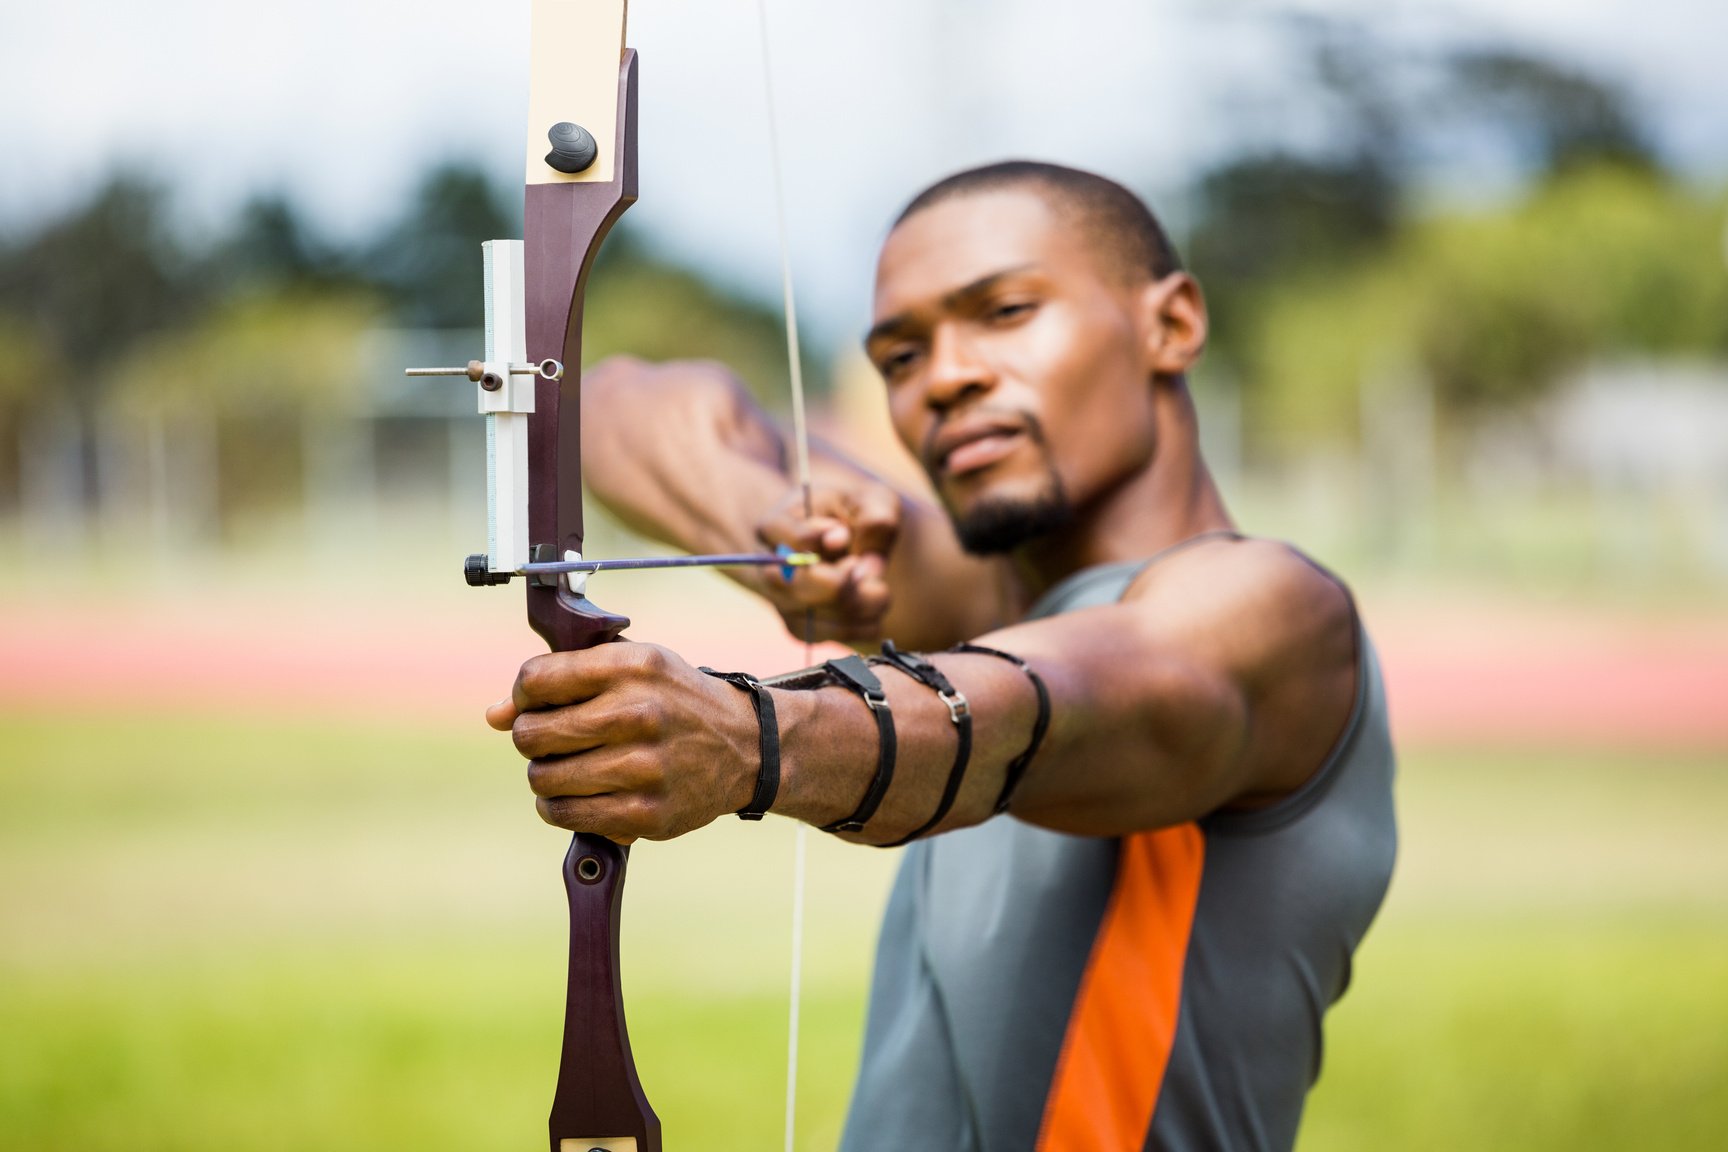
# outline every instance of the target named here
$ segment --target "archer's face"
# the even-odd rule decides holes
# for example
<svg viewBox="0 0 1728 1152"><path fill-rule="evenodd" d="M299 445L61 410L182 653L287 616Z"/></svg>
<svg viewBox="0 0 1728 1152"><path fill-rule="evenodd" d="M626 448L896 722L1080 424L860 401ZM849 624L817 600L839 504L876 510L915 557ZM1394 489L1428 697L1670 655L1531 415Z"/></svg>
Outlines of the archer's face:
<svg viewBox="0 0 1728 1152"><path fill-rule="evenodd" d="M977 551L999 551L1064 524L1151 464L1155 440L1152 370L1146 352L1144 291L1104 266L1080 234L1031 191L1005 190L959 196L921 211L893 230L880 256L868 353L886 382L893 423L901 439L920 459L967 545Z"/></svg>

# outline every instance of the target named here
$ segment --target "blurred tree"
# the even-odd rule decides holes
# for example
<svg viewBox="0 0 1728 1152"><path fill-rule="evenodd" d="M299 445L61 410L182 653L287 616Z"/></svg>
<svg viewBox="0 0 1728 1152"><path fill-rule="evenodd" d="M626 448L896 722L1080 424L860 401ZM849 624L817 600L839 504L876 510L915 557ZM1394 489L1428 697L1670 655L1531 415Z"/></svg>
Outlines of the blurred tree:
<svg viewBox="0 0 1728 1152"><path fill-rule="evenodd" d="M203 299L194 263L170 227L165 189L137 173L121 171L111 176L90 199L0 255L0 310L29 328L54 359L70 369L55 382L76 400L87 401L105 368L141 337L191 318Z"/></svg>
<svg viewBox="0 0 1728 1152"><path fill-rule="evenodd" d="M31 392L15 396L1 424L9 438L7 490L16 490L25 519L77 535L77 511L94 501L98 489L92 418L113 364L140 338L186 321L196 313L207 288L171 226L163 187L135 172L119 171L110 176L87 200L0 253L0 327L19 331L14 348L30 362L25 369Z"/></svg>
<svg viewBox="0 0 1728 1152"><path fill-rule="evenodd" d="M1295 52L1299 82L1269 106L1274 140L1305 139L1306 151L1279 144L1226 160L1197 181L1197 221L1186 247L1213 307L1213 342L1207 359L1258 396L1249 408L1255 430L1286 442L1354 430L1363 375L1419 369L1432 379L1438 403L1458 414L1502 409L1540 395L1583 359L1613 351L1708 350L1717 347L1722 325L1708 314L1723 282L1707 235L1719 225L1682 191L1669 185L1634 100L1622 86L1567 65L1506 48L1414 46L1400 42L1397 26L1279 9L1271 14ZM1425 172L1454 179L1486 155L1507 157L1526 195L1512 204L1464 216L1417 203Z"/></svg>
<svg viewBox="0 0 1728 1152"><path fill-rule="evenodd" d="M1278 284L1350 262L1388 242L1397 221L1400 191L1393 169L1372 152L1334 159L1310 159L1287 153L1274 153L1234 160L1208 173L1200 183L1201 216L1189 239L1188 265L1202 278L1211 305L1216 358L1238 365L1243 358L1242 339L1253 328L1260 297Z"/></svg>
<svg viewBox="0 0 1728 1152"><path fill-rule="evenodd" d="M0 509L10 512L17 511L20 494L20 433L32 409L40 406L57 378L58 366L39 329L0 311L0 414Z"/></svg>
<svg viewBox="0 0 1728 1152"><path fill-rule="evenodd" d="M241 208L229 237L206 259L223 296L249 292L271 293L288 286L312 291L355 287L360 277L343 252L316 237L295 205L282 192L264 192L253 196Z"/></svg>
<svg viewBox="0 0 1728 1152"><path fill-rule="evenodd" d="M603 245L588 291L584 356L591 363L607 355L626 354L653 360L687 358L719 360L733 369L769 408L784 407L789 394L787 354L783 323L778 310L730 291L668 260L655 257L628 224L628 216ZM806 350L803 374L813 394L828 386L827 365Z"/></svg>
<svg viewBox="0 0 1728 1152"><path fill-rule="evenodd" d="M484 321L480 243L519 232L504 199L473 166L452 164L429 173L402 215L371 241L345 247L323 241L283 193L260 193L242 206L226 236L202 250L191 250L174 230L164 187L132 174L116 175L88 202L0 250L0 339L9 354L0 372L0 504L22 500L20 443L34 445L55 463L38 471L56 482L35 501L44 521L137 487L138 461L176 453L189 461L174 499L193 508L198 533L231 528L245 520L238 513L297 496L307 422L349 411L368 383L356 374L365 331L380 324L474 330ZM595 277L588 320L588 358L621 351L654 358L707 356L727 361L772 401L782 397L787 368L777 313L658 257L621 228L601 251L605 274Z"/></svg>
<svg viewBox="0 0 1728 1152"><path fill-rule="evenodd" d="M365 339L381 317L371 295L289 288L267 295L255 292L224 301L195 322L141 341L114 367L105 409L112 425L128 444L107 446L127 458L143 458L160 442L211 453L208 477L187 477L200 494L181 503L208 507L209 522L196 525L196 532L230 534L247 525L249 514L298 502L304 487L304 446L309 423L363 410L367 400L363 372Z"/></svg>
<svg viewBox="0 0 1728 1152"><path fill-rule="evenodd" d="M1407 226L1389 248L1345 274L1287 282L1268 295L1251 339L1253 372L1264 393L1255 413L1260 434L1288 445L1349 435L1355 426L1362 381L1394 363L1417 369L1432 383L1437 401L1455 422L1515 410L1543 397L1570 373L1592 359L1625 355L1728 356L1728 277L1722 268L1721 239L1728 198L1707 196L1614 163L1559 174L1520 203L1468 214L1436 214Z"/></svg>
<svg viewBox="0 0 1728 1152"><path fill-rule="evenodd" d="M777 313L728 291L684 267L655 255L637 238L627 215L601 248L588 296L584 353L590 362L608 354L627 353L653 359L703 357L724 360L771 399L784 392L785 358L783 334ZM474 328L485 315L479 253L484 240L520 234L513 214L503 209L505 199L474 166L450 165L428 174L407 214L367 249L362 268L384 293L399 323L430 328ZM810 379L820 382L823 374L811 371Z"/></svg>
<svg viewBox="0 0 1728 1152"><path fill-rule="evenodd" d="M1561 176L1577 168L1607 163L1655 174L1661 167L1655 149L1624 90L1606 80L1558 63L1503 49L1471 49L1455 53L1448 62L1458 97L1453 110L1474 120L1481 130L1512 136L1519 150L1547 177Z"/></svg>
<svg viewBox="0 0 1728 1152"><path fill-rule="evenodd" d="M1297 109L1317 113L1326 127L1324 140L1305 153L1283 144L1258 148L1225 161L1199 178L1197 220L1187 242L1190 265L1202 279L1213 308L1213 358L1239 373L1247 357L1241 342L1251 329L1263 295L1273 284L1341 267L1388 243L1396 228L1402 204L1411 118L1405 113L1394 51L1367 23L1292 10L1273 14L1295 51L1303 77L1300 99L1279 102L1293 130L1275 134L1280 140L1293 137Z"/></svg>
<svg viewBox="0 0 1728 1152"><path fill-rule="evenodd" d="M218 415L289 416L307 406L348 411L364 405L355 390L360 341L379 319L379 306L366 294L312 293L291 290L235 297L206 312L198 321L141 341L113 368L110 397L116 408L133 413L203 410Z"/></svg>
<svg viewBox="0 0 1728 1152"><path fill-rule="evenodd" d="M360 261L365 276L380 286L401 323L430 328L472 328L482 324L484 305L479 248L486 240L520 235L517 214L477 165L451 162L430 172L421 183L404 216L367 247Z"/></svg>

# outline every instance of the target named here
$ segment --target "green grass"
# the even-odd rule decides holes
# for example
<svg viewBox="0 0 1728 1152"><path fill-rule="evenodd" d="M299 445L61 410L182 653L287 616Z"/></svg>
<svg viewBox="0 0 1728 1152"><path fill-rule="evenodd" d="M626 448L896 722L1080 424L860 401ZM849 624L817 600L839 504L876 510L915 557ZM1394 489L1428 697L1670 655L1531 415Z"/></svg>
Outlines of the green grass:
<svg viewBox="0 0 1728 1152"><path fill-rule="evenodd" d="M8 1147L80 1150L386 1149L471 1150L544 1147L545 1116L557 1060L558 976L541 958L476 946L391 950L374 946L246 953L142 965L109 964L8 974L0 1008L0 1111ZM666 988L633 989L632 1024L639 1066L674 1148L764 1148L778 1145L787 1006L781 993L716 995ZM835 1143L855 1058L856 996L822 989L806 1000L804 1131L814 1147Z"/></svg>
<svg viewBox="0 0 1728 1152"><path fill-rule="evenodd" d="M1624 1149L1701 1150L1722 1148L1728 1112L1728 924L1625 915L1579 921L1516 919L1419 924L1397 920L1359 957L1359 987L1340 1004L1329 1022L1327 1067L1312 1101L1301 1147L1307 1152L1397 1149Z"/></svg>
<svg viewBox="0 0 1728 1152"><path fill-rule="evenodd" d="M476 1152L539 1147L557 1053L563 928L556 870L563 838L534 820L512 752L486 732L70 714L0 717L0 1145L34 1150L407 1149ZM1330 1020L1325 1072L1310 1105L1303 1152L1367 1149L1700 1149L1720 1147L1728 1118L1728 944L1728 766L1721 755L1661 758L1454 752L1408 758L1401 787L1405 848L1391 902L1358 958L1355 987ZM634 854L626 919L626 989L638 1062L673 1149L724 1152L778 1147L783 1073L789 828L729 821L672 845L645 845ZM855 1061L869 946L893 858L814 839L801 1148L833 1147Z"/></svg>

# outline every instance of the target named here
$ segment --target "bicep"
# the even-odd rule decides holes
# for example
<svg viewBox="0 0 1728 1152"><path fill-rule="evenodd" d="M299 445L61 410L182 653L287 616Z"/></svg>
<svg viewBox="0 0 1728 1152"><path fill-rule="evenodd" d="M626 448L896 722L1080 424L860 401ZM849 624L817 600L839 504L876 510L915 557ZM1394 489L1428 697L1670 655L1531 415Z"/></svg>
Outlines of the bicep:
<svg viewBox="0 0 1728 1152"><path fill-rule="evenodd" d="M1036 761L1014 813L1033 823L1080 834L1108 835L1183 822L1234 804L1270 803L1300 787L1323 762L1346 725L1357 685L1357 626L1348 594L1334 578L1288 547L1264 541L1242 541L1206 556L1197 551L1148 571L1122 602L1032 623L1000 633L1001 643L1049 670L1055 715L1050 750Z"/></svg>
<svg viewBox="0 0 1728 1152"><path fill-rule="evenodd" d="M1080 835L1114 835L1184 822L1217 810L1243 791L1250 712L1248 693L1223 650L1198 627L1159 619L1139 604L1125 603L1078 611L1000 631L981 641L1022 655L1042 674L1050 692L1052 720L1047 740L1015 796L1013 814L1029 823Z"/></svg>

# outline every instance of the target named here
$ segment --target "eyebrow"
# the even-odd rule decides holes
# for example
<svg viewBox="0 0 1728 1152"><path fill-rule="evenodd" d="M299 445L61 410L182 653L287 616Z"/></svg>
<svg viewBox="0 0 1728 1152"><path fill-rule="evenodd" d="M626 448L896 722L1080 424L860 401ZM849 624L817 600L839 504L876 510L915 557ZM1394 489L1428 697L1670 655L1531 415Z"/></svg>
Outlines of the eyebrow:
<svg viewBox="0 0 1728 1152"><path fill-rule="evenodd" d="M952 309L968 300L986 294L1003 280L1037 268L1035 264L1028 263L1004 269L988 274L943 295L940 302L945 309ZM867 349L872 344L882 339L895 337L914 325L910 313L901 313L885 319L870 328L862 342Z"/></svg>

